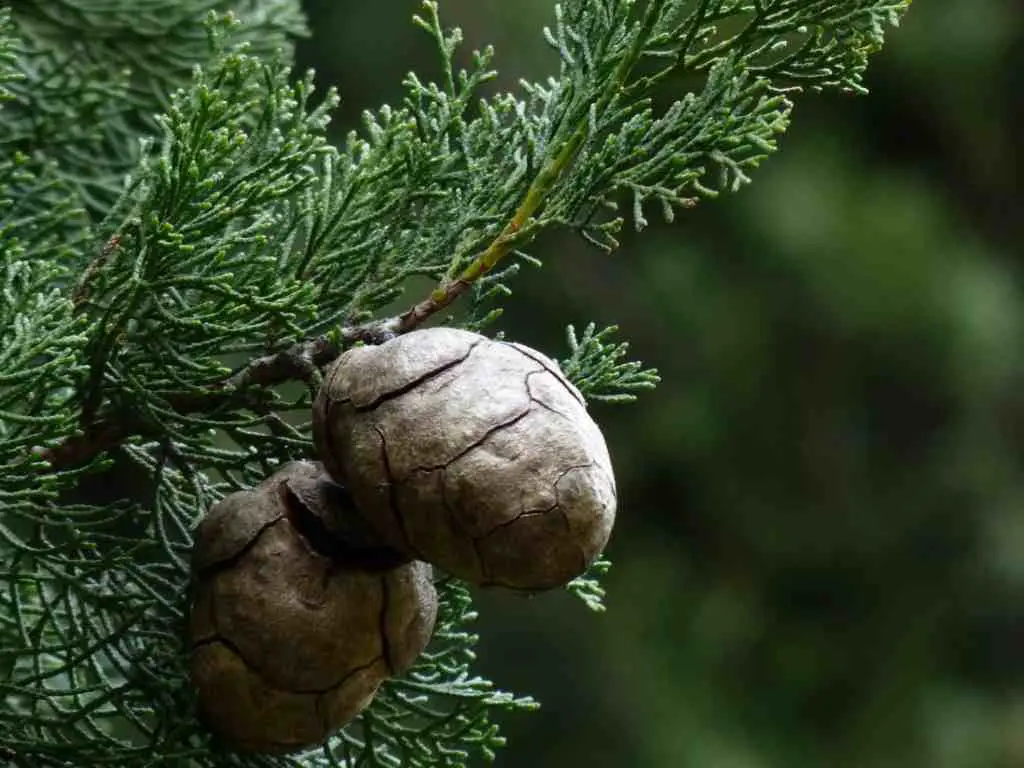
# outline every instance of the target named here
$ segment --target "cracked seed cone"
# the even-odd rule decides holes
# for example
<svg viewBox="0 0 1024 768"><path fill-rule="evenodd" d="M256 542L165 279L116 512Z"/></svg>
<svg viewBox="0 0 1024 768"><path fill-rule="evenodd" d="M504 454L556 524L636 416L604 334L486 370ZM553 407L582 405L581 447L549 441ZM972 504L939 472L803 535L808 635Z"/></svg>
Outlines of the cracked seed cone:
<svg viewBox="0 0 1024 768"><path fill-rule="evenodd" d="M316 464L293 461L254 490L235 492L212 507L196 531L192 565L196 588L190 621L191 675L204 719L231 747L247 752L288 753L324 742L328 735L348 722L370 703L381 681L409 668L430 639L437 610L437 599L427 563L405 562L395 568L393 560L376 569L353 564L322 522L330 517L325 489L326 473Z"/></svg>
<svg viewBox="0 0 1024 768"><path fill-rule="evenodd" d="M354 347L343 354L329 370L314 405L314 434L319 454L329 473L348 488L359 510L391 546L474 583L534 591L560 586L583 572L605 547L613 526L616 502L614 477L602 433L586 411L584 399L551 359L527 347L447 327L412 332L377 346Z"/></svg>

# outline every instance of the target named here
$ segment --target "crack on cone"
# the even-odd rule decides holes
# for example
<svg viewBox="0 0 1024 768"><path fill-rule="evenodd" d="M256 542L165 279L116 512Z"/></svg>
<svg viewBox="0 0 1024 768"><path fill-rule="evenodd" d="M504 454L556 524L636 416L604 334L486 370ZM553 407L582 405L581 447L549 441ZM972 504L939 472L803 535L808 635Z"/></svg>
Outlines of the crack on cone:
<svg viewBox="0 0 1024 768"><path fill-rule="evenodd" d="M379 618L379 631L381 639L382 652L381 656L387 669L389 676L394 675L395 666L393 660L390 640L388 634L388 626L387 622L389 602L388 574L384 573L380 575L381 597L381 606Z"/></svg>
<svg viewBox="0 0 1024 768"><path fill-rule="evenodd" d="M285 518L285 514L281 513L271 520L263 524L239 551L223 559L212 562L198 569L196 573L200 580L210 577L235 566L253 549L261 537L272 527Z"/></svg>
<svg viewBox="0 0 1024 768"><path fill-rule="evenodd" d="M221 645L239 659L248 672L256 676L270 689L288 694L303 695L319 695L332 692L346 683L355 675L370 669L377 663L383 660L383 654L378 654L368 662L360 664L350 669L336 682L322 688L287 688L270 683L264 670L247 659L238 646L229 638L221 634L217 634L192 643L190 651L194 652L204 647L214 645Z"/></svg>
<svg viewBox="0 0 1024 768"><path fill-rule="evenodd" d="M412 543L406 525L405 519L399 506L397 495L394 491L395 481L387 448L386 436L380 428L374 425L373 429L379 435L381 446L381 460L385 476L388 507L402 540L403 547L419 560L427 560Z"/></svg>
<svg viewBox="0 0 1024 768"><path fill-rule="evenodd" d="M464 363L484 339L474 341L467 349L463 356L445 363L438 367L393 390L381 394L369 403L362 405L353 405L353 410L357 413L365 413L375 409L384 403L397 398L409 392L443 373ZM347 398L350 403L351 398Z"/></svg>

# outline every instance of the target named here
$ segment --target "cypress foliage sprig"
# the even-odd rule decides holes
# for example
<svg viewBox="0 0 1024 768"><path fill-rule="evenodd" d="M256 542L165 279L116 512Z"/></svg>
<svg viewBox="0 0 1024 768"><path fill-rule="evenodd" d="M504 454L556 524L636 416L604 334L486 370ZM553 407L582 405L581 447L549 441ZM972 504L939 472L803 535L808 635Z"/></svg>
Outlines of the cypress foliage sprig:
<svg viewBox="0 0 1024 768"><path fill-rule="evenodd" d="M608 339L619 330L614 325L597 332L595 324L591 323L586 327L582 336L577 338L575 330L571 324L568 329L568 339L571 356L561 361L561 367L568 377L573 380L586 399L593 401L618 402L630 402L636 399L634 392L653 389L660 380L655 369L642 369L642 364L635 361L622 362L628 351L628 343L610 344Z"/></svg>

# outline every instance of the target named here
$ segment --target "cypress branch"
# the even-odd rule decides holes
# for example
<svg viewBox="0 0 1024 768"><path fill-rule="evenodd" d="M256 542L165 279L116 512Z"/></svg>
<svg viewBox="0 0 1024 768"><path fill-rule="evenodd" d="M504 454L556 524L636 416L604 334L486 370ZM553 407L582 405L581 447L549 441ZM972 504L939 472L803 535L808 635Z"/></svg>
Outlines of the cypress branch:
<svg viewBox="0 0 1024 768"><path fill-rule="evenodd" d="M480 329L496 319L520 263L540 263L527 250L538 234L568 227L606 251L616 248L623 202L640 230L652 203L667 219L750 181L753 170L776 149L800 92L828 88L860 92L867 59L909 3L892 0L657 0L567 0L544 36L560 57L559 71L547 80L480 100L480 88L494 78L491 49L475 52L465 72L452 65L461 34L443 27L434 1L415 20L436 43L441 65L439 85L408 75L402 104L369 112L340 148L323 137L337 98L331 91L316 104L312 76L292 77L289 40L304 29L294 0L138 2L134 0L43 0L0 11L0 95L5 101L0 139L8 149L0 169L0 675L7 680L0 717L2 756L25 765L351 766L454 765L492 757L503 742L492 719L496 712L536 707L532 700L503 693L472 673L471 599L463 584L442 586L442 618L432 646L409 675L386 684L370 709L321 749L297 758L234 755L221 752L194 714L180 637L188 603L187 559L196 517L227 493L256 484L283 462L312 455L308 414L321 369L353 343L377 344L414 329L463 298L470 299L463 325ZM655 384L657 373L626 359L627 346L591 325L578 337L570 327L564 371L589 400L622 401ZM568 586L588 605L600 609L606 560ZM697 84L662 110L655 103L684 75ZM425 296L405 297L413 278L435 285Z"/></svg>

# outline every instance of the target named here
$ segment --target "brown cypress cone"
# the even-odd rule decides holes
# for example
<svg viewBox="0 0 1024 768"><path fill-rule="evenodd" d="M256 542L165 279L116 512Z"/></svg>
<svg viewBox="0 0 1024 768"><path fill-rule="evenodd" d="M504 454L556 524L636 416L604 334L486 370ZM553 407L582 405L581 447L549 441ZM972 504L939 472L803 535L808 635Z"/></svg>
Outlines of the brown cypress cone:
<svg viewBox="0 0 1024 768"><path fill-rule="evenodd" d="M549 357L522 345L492 340L477 334L444 327L411 332L378 346L359 346L346 351L330 368L314 404L314 434L319 455L329 472L349 489L359 510L391 546L471 582L533 591L560 586L583 572L603 550L612 530L616 504L614 476L603 435L586 410L584 398Z"/></svg>
<svg viewBox="0 0 1024 768"><path fill-rule="evenodd" d="M293 461L253 490L235 492L213 506L197 528L193 553L194 599L190 620L191 674L204 720L232 747L243 751L285 753L317 745L370 704L380 682L409 668L429 641L436 616L437 600L428 564L393 557L359 558L330 532L338 510L331 507L330 482L320 465Z"/></svg>

